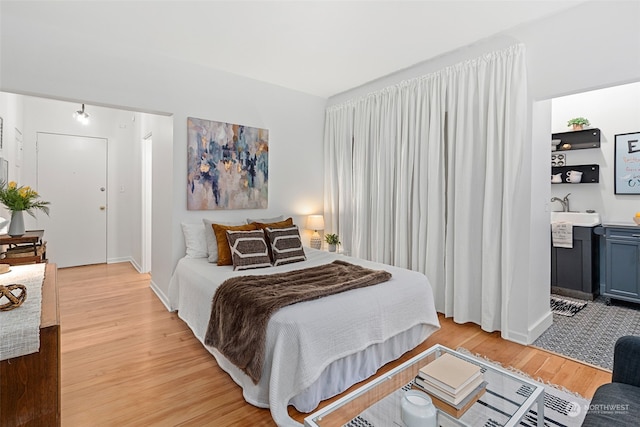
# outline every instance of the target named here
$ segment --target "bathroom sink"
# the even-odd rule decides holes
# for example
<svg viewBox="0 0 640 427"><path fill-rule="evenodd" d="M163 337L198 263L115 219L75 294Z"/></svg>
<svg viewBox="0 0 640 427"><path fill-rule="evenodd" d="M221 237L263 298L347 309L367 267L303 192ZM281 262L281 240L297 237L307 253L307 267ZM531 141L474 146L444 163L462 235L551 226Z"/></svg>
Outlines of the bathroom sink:
<svg viewBox="0 0 640 427"><path fill-rule="evenodd" d="M601 221L599 213L575 212L551 212L551 222L561 221L562 222L568 222L575 226L579 226L586 227L595 226L601 224Z"/></svg>

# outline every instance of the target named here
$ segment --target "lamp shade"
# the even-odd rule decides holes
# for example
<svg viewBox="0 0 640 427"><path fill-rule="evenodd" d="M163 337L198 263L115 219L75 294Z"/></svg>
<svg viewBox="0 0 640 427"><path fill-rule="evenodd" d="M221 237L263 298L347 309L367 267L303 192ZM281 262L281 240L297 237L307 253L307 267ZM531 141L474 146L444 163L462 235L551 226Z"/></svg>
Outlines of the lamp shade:
<svg viewBox="0 0 640 427"><path fill-rule="evenodd" d="M310 215L307 217L306 228L315 231L319 230L323 230L325 225L324 224L324 220L323 215Z"/></svg>

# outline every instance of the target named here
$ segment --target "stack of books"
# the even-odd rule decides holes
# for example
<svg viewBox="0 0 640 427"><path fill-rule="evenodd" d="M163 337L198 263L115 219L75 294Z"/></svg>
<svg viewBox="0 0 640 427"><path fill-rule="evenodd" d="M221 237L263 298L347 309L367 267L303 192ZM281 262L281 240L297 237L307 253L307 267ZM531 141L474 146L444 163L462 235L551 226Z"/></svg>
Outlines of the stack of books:
<svg viewBox="0 0 640 427"><path fill-rule="evenodd" d="M486 390L486 382L480 367L464 360L449 353L445 353L420 369L414 380L414 384L416 388L426 392L430 395L435 406L441 410L457 418L463 415L478 399Z"/></svg>

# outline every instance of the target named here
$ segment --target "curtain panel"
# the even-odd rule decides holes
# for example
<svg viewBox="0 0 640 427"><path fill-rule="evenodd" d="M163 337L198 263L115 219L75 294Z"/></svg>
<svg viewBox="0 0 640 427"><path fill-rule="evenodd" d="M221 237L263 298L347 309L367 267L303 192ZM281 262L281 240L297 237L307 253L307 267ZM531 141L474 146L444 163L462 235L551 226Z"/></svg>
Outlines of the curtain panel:
<svg viewBox="0 0 640 427"><path fill-rule="evenodd" d="M523 45L517 45L370 94L365 97L327 108L325 122L325 216L328 230L339 234L344 248L354 256L420 271L428 276L434 290L437 310L459 322L473 321L488 331L501 330L502 312L508 299L509 283L514 279L513 256L518 244L515 231L516 194L522 184L521 169L527 117L526 71Z"/></svg>

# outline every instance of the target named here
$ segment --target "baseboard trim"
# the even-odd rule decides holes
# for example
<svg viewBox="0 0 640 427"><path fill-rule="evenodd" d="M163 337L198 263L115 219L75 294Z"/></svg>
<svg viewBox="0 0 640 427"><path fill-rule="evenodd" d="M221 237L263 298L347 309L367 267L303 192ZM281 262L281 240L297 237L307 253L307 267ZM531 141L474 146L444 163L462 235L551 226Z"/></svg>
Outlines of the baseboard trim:
<svg viewBox="0 0 640 427"><path fill-rule="evenodd" d="M111 258L107 260L107 264L113 264L117 263L128 262L135 268L137 272L142 274L147 272L143 272L141 266L131 257L122 257L118 258Z"/></svg>
<svg viewBox="0 0 640 427"><path fill-rule="evenodd" d="M168 311L172 311L170 307L170 303L168 298L167 297L152 279L150 282L150 287L166 308Z"/></svg>
<svg viewBox="0 0 640 427"><path fill-rule="evenodd" d="M135 268L135 266L131 257L120 257L116 258L108 258L107 260L107 264L112 264L126 262L130 262Z"/></svg>
<svg viewBox="0 0 640 427"><path fill-rule="evenodd" d="M507 340L523 345L527 345L527 335L512 331L504 331L501 335L501 337Z"/></svg>
<svg viewBox="0 0 640 427"><path fill-rule="evenodd" d="M553 315L550 310L542 316L530 329L529 327L528 336L528 343L526 344L531 344L551 326L553 322Z"/></svg>
<svg viewBox="0 0 640 427"><path fill-rule="evenodd" d="M141 266L133 259L130 259L130 262L134 268L139 272L137 273L145 273L142 270Z"/></svg>

